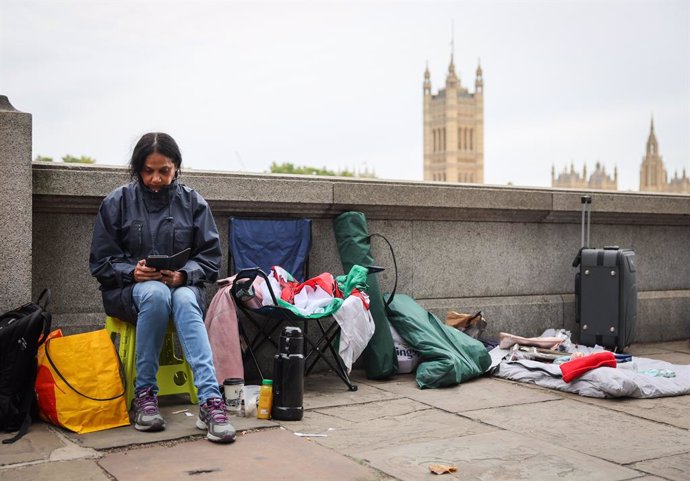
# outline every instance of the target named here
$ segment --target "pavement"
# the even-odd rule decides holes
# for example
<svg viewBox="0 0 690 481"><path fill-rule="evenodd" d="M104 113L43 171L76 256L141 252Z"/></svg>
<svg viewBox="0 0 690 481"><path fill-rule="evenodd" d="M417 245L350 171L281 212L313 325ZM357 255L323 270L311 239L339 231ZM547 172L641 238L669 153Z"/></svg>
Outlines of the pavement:
<svg viewBox="0 0 690 481"><path fill-rule="evenodd" d="M412 375L399 375L388 381L371 381L355 370L354 377L360 389L351 393L335 375L313 375L305 379L304 420L297 422L277 422L232 416L232 420L239 433L235 444L219 445L208 442L203 432L195 428L196 406L188 405L188 398L172 396L160 398L168 429L160 433L141 433L128 426L84 435L79 435L37 422L21 441L0 447L0 477L1 481L109 480L128 481L156 479L197 481L218 480L346 480L350 481L491 480L690 480L690 395L652 399L595 399L485 376L451 388L419 390ZM628 351L637 356L658 359L678 364L690 364L690 342L686 341L634 345ZM440 475L430 473L430 464L454 465L458 471Z"/></svg>

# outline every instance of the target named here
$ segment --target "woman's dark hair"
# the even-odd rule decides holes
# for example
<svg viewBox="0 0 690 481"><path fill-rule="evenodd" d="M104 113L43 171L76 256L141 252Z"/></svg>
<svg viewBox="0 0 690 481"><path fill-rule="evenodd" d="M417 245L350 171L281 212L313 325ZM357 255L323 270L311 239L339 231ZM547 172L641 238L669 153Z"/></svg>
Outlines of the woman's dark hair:
<svg viewBox="0 0 690 481"><path fill-rule="evenodd" d="M158 153L170 159L176 167L176 178L181 172L181 165L182 161L180 149L174 139L166 133L152 132L143 135L137 143L133 150L132 156L129 164L129 168L132 179L140 179L139 175L143 168L147 157L153 153Z"/></svg>

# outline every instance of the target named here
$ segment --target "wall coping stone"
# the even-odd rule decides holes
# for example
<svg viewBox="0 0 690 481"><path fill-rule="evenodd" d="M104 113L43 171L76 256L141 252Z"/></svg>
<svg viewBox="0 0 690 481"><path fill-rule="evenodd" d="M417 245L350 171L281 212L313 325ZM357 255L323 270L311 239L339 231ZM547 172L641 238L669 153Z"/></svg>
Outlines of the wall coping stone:
<svg viewBox="0 0 690 481"><path fill-rule="evenodd" d="M565 189L389 180L208 171L183 169L182 181L196 189L206 198L216 214L268 216L308 216L316 218L331 218L346 210L360 210L370 219L405 220L428 220L579 223L581 218L581 194L586 193L594 197L592 224L690 225L690 195ZM45 162L32 162L34 212L96 212L102 198L113 189L129 180L126 166L86 165Z"/></svg>

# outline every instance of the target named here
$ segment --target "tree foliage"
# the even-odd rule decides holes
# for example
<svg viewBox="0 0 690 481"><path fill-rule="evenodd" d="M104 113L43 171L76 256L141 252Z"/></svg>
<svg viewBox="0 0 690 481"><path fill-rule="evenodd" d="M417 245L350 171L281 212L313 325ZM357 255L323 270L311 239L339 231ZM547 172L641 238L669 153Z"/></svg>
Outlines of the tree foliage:
<svg viewBox="0 0 690 481"><path fill-rule="evenodd" d="M51 157L39 155L38 154L34 160L34 161L51 162L53 161L53 158Z"/></svg>
<svg viewBox="0 0 690 481"><path fill-rule="evenodd" d="M291 163L283 163L279 164L275 162L272 162L270 168L270 173L294 174L303 175L337 176L350 177L354 177L355 173L346 169L345 170L335 171L324 168L318 168L307 166L296 166Z"/></svg>
<svg viewBox="0 0 690 481"><path fill-rule="evenodd" d="M97 162L94 158L86 156L76 157L68 154L62 157L62 161L66 163L74 163L93 164Z"/></svg>

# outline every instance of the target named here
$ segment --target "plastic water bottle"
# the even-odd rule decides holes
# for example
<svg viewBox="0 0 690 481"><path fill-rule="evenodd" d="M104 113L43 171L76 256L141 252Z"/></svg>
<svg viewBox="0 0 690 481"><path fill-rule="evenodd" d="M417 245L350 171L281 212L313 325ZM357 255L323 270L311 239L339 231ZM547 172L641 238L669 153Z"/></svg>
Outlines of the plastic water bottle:
<svg viewBox="0 0 690 481"><path fill-rule="evenodd" d="M279 351L274 358L273 372L274 382L272 417L277 420L292 421L302 420L303 414L304 371L303 338L301 330L297 327L288 326L284 328L280 338Z"/></svg>
<svg viewBox="0 0 690 481"><path fill-rule="evenodd" d="M273 396L272 387L272 380L268 379L264 379L260 388L259 399L257 413L257 419L270 419L271 415L272 400Z"/></svg>

